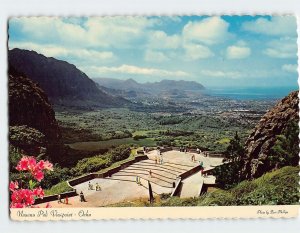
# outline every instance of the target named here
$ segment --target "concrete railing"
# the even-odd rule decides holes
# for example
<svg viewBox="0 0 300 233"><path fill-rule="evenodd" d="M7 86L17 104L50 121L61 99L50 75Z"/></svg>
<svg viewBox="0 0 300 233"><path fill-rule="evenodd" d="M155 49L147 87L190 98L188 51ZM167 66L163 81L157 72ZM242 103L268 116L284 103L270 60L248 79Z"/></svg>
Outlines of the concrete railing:
<svg viewBox="0 0 300 233"><path fill-rule="evenodd" d="M200 171L202 167L203 166L199 165L185 172L183 172L183 173L178 176L180 176L182 180Z"/></svg>
<svg viewBox="0 0 300 233"><path fill-rule="evenodd" d="M165 147L161 149L160 152L162 153L173 150L173 148L171 147Z"/></svg>
<svg viewBox="0 0 300 233"><path fill-rule="evenodd" d="M35 200L35 204L39 204L49 202L58 200L58 196L59 194L56 194L54 195L45 196L43 199L37 199ZM67 197L69 198L70 197L77 196L76 190L74 189L73 191L65 192L60 194L61 199L63 199Z"/></svg>
<svg viewBox="0 0 300 233"><path fill-rule="evenodd" d="M182 180L183 180L188 177L200 171L202 167L199 165L187 171L180 174L177 179L175 183L175 187L171 195L172 196L178 196L182 185Z"/></svg>
<svg viewBox="0 0 300 233"><path fill-rule="evenodd" d="M175 182L175 186L171 194L171 197L179 195L179 194L181 187L182 182L181 181L181 177L177 177L176 181Z"/></svg>

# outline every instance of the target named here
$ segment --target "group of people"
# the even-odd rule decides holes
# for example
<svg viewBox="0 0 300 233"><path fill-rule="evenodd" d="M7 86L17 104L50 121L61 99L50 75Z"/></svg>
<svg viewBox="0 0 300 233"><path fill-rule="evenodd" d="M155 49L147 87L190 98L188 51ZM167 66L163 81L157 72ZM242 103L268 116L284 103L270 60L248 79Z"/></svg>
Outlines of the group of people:
<svg viewBox="0 0 300 233"><path fill-rule="evenodd" d="M64 199L62 198L60 194L57 196L58 202L58 204L63 203L64 204L68 204L68 196L66 195Z"/></svg>
<svg viewBox="0 0 300 233"><path fill-rule="evenodd" d="M189 148L185 146L181 146L179 149L180 152L186 152L184 153L190 152L190 149ZM203 153L202 152L197 146L196 150L197 154Z"/></svg>
<svg viewBox="0 0 300 233"><path fill-rule="evenodd" d="M180 149L179 147L180 152L184 152L187 153L188 152L188 148L186 147L181 146Z"/></svg>
<svg viewBox="0 0 300 233"><path fill-rule="evenodd" d="M160 156L156 156L155 159L155 164L163 164L163 157L161 154Z"/></svg>
<svg viewBox="0 0 300 233"><path fill-rule="evenodd" d="M93 183L92 185L90 181L88 184L88 190L94 190L94 188ZM97 182L95 186L96 191L101 191L101 188L99 184Z"/></svg>

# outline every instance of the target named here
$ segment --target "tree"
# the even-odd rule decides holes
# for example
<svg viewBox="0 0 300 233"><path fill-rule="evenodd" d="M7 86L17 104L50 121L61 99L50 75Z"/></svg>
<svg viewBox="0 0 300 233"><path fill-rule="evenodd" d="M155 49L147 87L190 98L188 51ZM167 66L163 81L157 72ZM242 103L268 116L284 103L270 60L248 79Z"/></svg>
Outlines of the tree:
<svg viewBox="0 0 300 233"><path fill-rule="evenodd" d="M285 166L297 166L299 162L299 129L298 122L296 121L290 121L287 125L286 129L282 132L284 133L276 137L276 141L274 145L271 150L271 155L269 158L270 166L276 168L276 169Z"/></svg>
<svg viewBox="0 0 300 233"><path fill-rule="evenodd" d="M242 160L245 154L245 153L244 149L241 143L240 137L239 137L237 132L236 131L234 138L230 140L229 144L224 154L225 154L225 159L229 162L237 162Z"/></svg>
<svg viewBox="0 0 300 233"><path fill-rule="evenodd" d="M216 182L221 188L228 189L240 182L241 182L242 179L241 172L244 161L245 151L243 147L239 136L237 132L236 131L234 138L230 140L229 144L224 154L225 154L224 164L216 168L215 168L213 172L216 177Z"/></svg>

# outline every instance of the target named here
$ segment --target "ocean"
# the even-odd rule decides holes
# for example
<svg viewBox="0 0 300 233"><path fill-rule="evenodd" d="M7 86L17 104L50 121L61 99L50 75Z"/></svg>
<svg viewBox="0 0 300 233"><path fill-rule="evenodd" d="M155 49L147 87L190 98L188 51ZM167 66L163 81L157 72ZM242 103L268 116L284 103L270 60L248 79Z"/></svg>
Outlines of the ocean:
<svg viewBox="0 0 300 233"><path fill-rule="evenodd" d="M289 93L298 89L297 87L233 87L219 88L215 88L211 87L213 88L207 88L205 91L206 94L213 96L221 97L240 100L254 100L275 99L280 99L288 95Z"/></svg>

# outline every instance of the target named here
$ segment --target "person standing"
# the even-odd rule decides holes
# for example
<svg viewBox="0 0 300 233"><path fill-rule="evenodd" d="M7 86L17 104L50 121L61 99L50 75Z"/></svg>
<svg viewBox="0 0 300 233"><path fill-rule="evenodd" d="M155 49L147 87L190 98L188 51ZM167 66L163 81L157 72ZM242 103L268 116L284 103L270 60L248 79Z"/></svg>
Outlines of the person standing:
<svg viewBox="0 0 300 233"><path fill-rule="evenodd" d="M83 192L81 190L80 195L80 202L86 202Z"/></svg>
<svg viewBox="0 0 300 233"><path fill-rule="evenodd" d="M57 195L58 203L62 203L61 199L61 195L59 193L58 197Z"/></svg>
<svg viewBox="0 0 300 233"><path fill-rule="evenodd" d="M66 194L65 200L65 204L68 205L68 196Z"/></svg>
<svg viewBox="0 0 300 233"><path fill-rule="evenodd" d="M149 170L149 175L151 179L152 177L152 170Z"/></svg>
<svg viewBox="0 0 300 233"><path fill-rule="evenodd" d="M96 184L96 191L101 191L101 188L99 184L97 182Z"/></svg>

